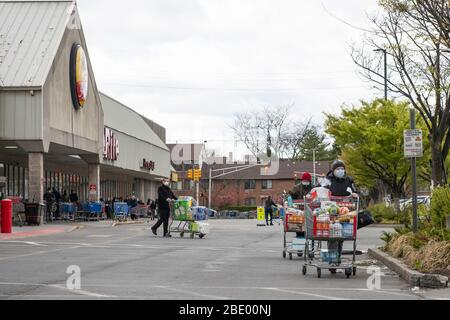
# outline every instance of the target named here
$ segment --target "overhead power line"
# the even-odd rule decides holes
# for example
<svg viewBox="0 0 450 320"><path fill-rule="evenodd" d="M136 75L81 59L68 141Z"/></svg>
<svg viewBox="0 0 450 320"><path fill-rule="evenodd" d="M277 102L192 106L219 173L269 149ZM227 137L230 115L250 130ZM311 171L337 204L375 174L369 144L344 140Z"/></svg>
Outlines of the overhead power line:
<svg viewBox="0 0 450 320"><path fill-rule="evenodd" d="M347 86L325 87L295 88L225 88L203 87L187 87L165 86L158 86L146 84L117 83L108 83L106 81L103 85L119 86L130 87L138 87L156 89L180 90L193 91L230 91L253 92L266 92L268 91L273 92L296 91L321 90L335 90L355 88L372 88L372 86L364 85Z"/></svg>

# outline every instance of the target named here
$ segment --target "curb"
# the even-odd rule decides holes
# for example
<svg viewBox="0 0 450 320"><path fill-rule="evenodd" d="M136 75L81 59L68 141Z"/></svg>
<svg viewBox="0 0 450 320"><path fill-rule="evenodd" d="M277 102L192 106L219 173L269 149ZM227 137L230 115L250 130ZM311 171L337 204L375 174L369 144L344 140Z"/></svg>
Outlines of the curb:
<svg viewBox="0 0 450 320"><path fill-rule="evenodd" d="M424 274L414 270L410 269L406 264L401 261L397 259L392 257L378 249L368 249L368 255L373 258L381 262L385 265L390 269L395 272L403 279L408 282L411 287L432 288L432 289L445 288L448 286L449 279L445 276L434 274Z"/></svg>
<svg viewBox="0 0 450 320"><path fill-rule="evenodd" d="M121 226L119 225L124 225L141 224L145 224L145 222L143 221L130 221L128 222L116 222L112 224L112 227Z"/></svg>

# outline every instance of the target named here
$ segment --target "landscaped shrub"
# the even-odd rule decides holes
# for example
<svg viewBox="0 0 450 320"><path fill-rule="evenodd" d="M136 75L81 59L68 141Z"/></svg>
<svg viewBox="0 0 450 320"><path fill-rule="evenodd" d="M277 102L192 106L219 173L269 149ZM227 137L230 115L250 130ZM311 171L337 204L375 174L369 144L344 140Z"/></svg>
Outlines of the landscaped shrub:
<svg viewBox="0 0 450 320"><path fill-rule="evenodd" d="M368 210L371 214L374 219L377 223L386 222L395 222L398 220L398 216L393 207L388 207L383 203L379 204L377 204L370 207L369 208Z"/></svg>
<svg viewBox="0 0 450 320"><path fill-rule="evenodd" d="M417 211L418 219L418 227L421 228L426 228L429 224L431 221L431 215L430 210L427 206L423 204L419 204L418 207ZM411 205L407 209L400 214L400 223L404 224L409 227L411 227L413 223L413 210Z"/></svg>
<svg viewBox="0 0 450 320"><path fill-rule="evenodd" d="M450 241L439 241L433 238L429 238L429 236L422 232L415 234L410 233L402 234L398 233L392 234L385 234L382 239L387 241L384 250L391 255L402 260L413 269L422 272L442 272L446 273L450 271Z"/></svg>
<svg viewBox="0 0 450 320"><path fill-rule="evenodd" d="M446 217L450 215L450 187L438 187L433 192L431 203L431 223L434 228L444 230L446 227Z"/></svg>

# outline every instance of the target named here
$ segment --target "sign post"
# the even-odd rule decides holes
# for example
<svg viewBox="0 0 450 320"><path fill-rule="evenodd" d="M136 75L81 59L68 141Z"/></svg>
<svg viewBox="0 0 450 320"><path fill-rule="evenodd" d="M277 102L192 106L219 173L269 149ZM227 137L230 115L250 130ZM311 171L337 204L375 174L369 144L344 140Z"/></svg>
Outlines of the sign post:
<svg viewBox="0 0 450 320"><path fill-rule="evenodd" d="M413 211L413 232L417 234L418 228L417 203L417 175L416 171L417 159L419 157L423 157L423 138L421 130L416 130L415 111L414 109L410 109L410 120L411 130L405 130L404 135L404 141L405 157L411 158L412 176L412 184L413 193L412 197Z"/></svg>

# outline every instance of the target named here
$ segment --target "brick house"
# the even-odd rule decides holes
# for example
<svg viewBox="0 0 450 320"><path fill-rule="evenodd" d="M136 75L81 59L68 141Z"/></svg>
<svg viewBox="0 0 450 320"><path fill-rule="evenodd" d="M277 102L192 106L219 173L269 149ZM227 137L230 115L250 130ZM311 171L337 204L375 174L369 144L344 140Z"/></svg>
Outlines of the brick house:
<svg viewBox="0 0 450 320"><path fill-rule="evenodd" d="M216 164L212 165L204 164L202 170L203 175L200 184L200 195L199 199L200 205L208 206L208 198L209 174L210 170L223 169L223 172L215 171L213 175L212 186L212 207L217 210L229 207L252 206L261 206L270 195L276 203L280 203L282 194L284 190L289 191L294 187L296 176L300 178L303 172L313 172L313 161L300 161L280 160L278 173L271 175L264 174L264 167L255 165L245 164ZM196 191L195 184L187 179L187 172L178 172L179 181L172 185L174 193L179 196L196 196ZM331 162L325 161L318 161L316 164L316 174L327 174L331 166ZM235 172L234 167L245 167L241 170Z"/></svg>

